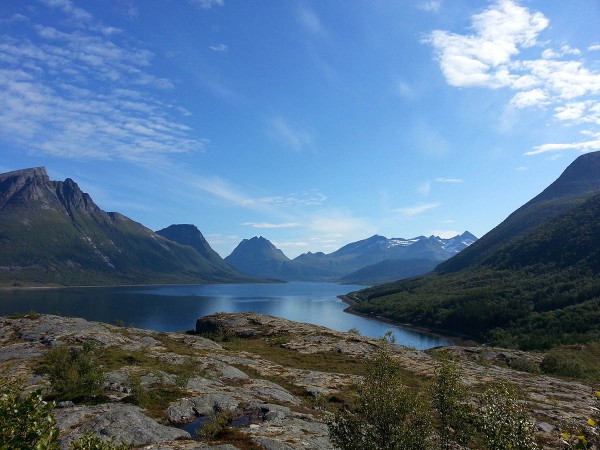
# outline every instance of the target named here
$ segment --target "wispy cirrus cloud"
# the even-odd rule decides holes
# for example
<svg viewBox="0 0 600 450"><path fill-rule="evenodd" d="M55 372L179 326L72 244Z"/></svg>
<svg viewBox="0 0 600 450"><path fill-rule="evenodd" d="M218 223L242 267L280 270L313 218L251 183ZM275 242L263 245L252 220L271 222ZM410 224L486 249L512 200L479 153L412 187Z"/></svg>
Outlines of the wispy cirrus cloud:
<svg viewBox="0 0 600 450"><path fill-rule="evenodd" d="M582 152L600 151L600 133L593 133L593 138L595 139L580 142L568 143L557 143L545 144L534 147L534 149L524 154L530 156L550 152L555 152L565 150L576 150Z"/></svg>
<svg viewBox="0 0 600 450"><path fill-rule="evenodd" d="M67 158L83 158L109 160L124 160L141 164L155 164L166 163L171 155L183 153L202 151L208 141L195 136L192 129L182 121L190 112L160 98L173 86L172 81L152 74L153 52L119 41L119 30L97 22L91 14L67 0L43 0L46 6L62 12L66 19L61 29L30 21L25 22L33 36L23 37L16 31L0 36L0 101L5 107L0 110L0 133L4 139L21 145L29 150Z"/></svg>
<svg viewBox="0 0 600 450"><path fill-rule="evenodd" d="M541 41L540 36L551 24L541 12L532 11L515 0L497 0L485 10L471 16L472 32L468 34L460 34L442 30L434 30L425 40L435 49L437 59L448 84L458 87L482 87L492 89L506 88L515 92L509 104L515 109L551 107L555 109L554 118L565 125L588 123L600 124L600 102L597 97L600 92L600 71L586 67L585 56L581 50L563 43L555 49L548 40ZM570 149L588 151L597 148L598 141L563 144L548 143L538 146L524 154L533 155L551 151ZM528 49L528 57L536 47L540 49L538 58L525 58L522 51ZM600 49L596 43L588 46L588 51Z"/></svg>
<svg viewBox="0 0 600 450"><path fill-rule="evenodd" d="M301 24L305 31L314 36L323 37L327 37L327 31L322 22L320 18L314 10L310 8L306 5L303 5L297 9L296 13L296 17L297 21Z"/></svg>
<svg viewBox="0 0 600 450"><path fill-rule="evenodd" d="M345 239L346 243L356 238L363 238L375 232L375 227L363 219L355 216L352 212L342 209L333 209L331 210L323 210L316 213L308 220L307 227L311 234L319 239L331 240L331 242L339 242L340 238Z"/></svg>
<svg viewBox="0 0 600 450"><path fill-rule="evenodd" d="M214 198L218 200L234 206L260 211L280 212L287 211L286 214L289 214L289 210L296 211L300 211L321 205L326 202L327 196L314 189L301 193L294 193L286 195L279 195L263 197L248 195L247 189L233 183L228 180L216 175L206 176L190 175L189 173L181 172L181 178L185 178L191 189L199 189L209 194ZM249 222L245 225L262 225L266 228L268 224L263 222ZM291 223L295 224L297 222L285 222L289 227Z"/></svg>
<svg viewBox="0 0 600 450"><path fill-rule="evenodd" d="M435 179L435 182L440 183L463 183L464 181L463 179L457 178L441 177L439 177Z"/></svg>
<svg viewBox="0 0 600 450"><path fill-rule="evenodd" d="M229 48L226 44L220 43L218 44L210 45L209 48L211 50L214 52L219 53L227 53L229 49Z"/></svg>
<svg viewBox="0 0 600 450"><path fill-rule="evenodd" d="M200 7L201 9L208 10L217 7L222 7L226 4L224 0L188 0L190 4Z"/></svg>
<svg viewBox="0 0 600 450"><path fill-rule="evenodd" d="M272 118L267 121L266 128L267 135L285 147L298 152L304 151L312 148L313 142L313 136L307 131L295 125L293 125L282 117L278 116Z"/></svg>
<svg viewBox="0 0 600 450"><path fill-rule="evenodd" d="M297 222L278 223L260 222L246 222L242 225L247 226L254 228L263 229L277 229L296 228L301 226L301 224Z"/></svg>
<svg viewBox="0 0 600 450"><path fill-rule="evenodd" d="M196 177L189 182L191 186L202 190L210 194L214 197L233 205L248 208L255 209L260 207L260 204L253 198L245 194L238 188L223 178L216 176L210 176L208 177Z"/></svg>
<svg viewBox="0 0 600 450"><path fill-rule="evenodd" d="M440 207L442 205L439 203L430 203L426 204L421 204L408 207L397 208L393 211L406 217L411 218L422 214L433 209Z"/></svg>
<svg viewBox="0 0 600 450"><path fill-rule="evenodd" d="M287 207L306 206L314 206L323 204L327 200L327 196L316 190L312 190L298 194L293 193L285 196L279 196L263 197L256 199L260 202L268 204Z"/></svg>
<svg viewBox="0 0 600 450"><path fill-rule="evenodd" d="M435 13L439 12L442 6L443 2L443 0L422 0L417 3L417 8L427 12L433 12Z"/></svg>
<svg viewBox="0 0 600 450"><path fill-rule="evenodd" d="M431 193L432 187L432 183L451 184L457 184L464 183L464 180L459 178L441 177L437 177L433 181L429 180L423 183L419 184L417 190L419 194L423 196L427 196Z"/></svg>

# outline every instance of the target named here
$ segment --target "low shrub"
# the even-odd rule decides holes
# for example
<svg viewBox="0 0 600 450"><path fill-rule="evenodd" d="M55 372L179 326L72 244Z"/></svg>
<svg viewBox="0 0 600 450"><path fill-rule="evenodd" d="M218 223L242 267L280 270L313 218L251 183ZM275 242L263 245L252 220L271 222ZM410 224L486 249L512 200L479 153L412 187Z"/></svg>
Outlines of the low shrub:
<svg viewBox="0 0 600 450"><path fill-rule="evenodd" d="M42 366L42 370L48 373L52 391L57 399L62 400L82 401L95 399L101 395L103 391L104 374L95 354L97 350L96 346L90 342L86 342L80 347L68 347L64 345L53 349L47 353Z"/></svg>

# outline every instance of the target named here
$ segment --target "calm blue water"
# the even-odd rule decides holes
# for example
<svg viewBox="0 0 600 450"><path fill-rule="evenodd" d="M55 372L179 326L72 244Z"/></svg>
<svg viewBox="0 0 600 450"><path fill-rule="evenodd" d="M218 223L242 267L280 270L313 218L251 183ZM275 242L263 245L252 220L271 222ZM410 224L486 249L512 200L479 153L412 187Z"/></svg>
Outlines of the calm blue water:
<svg viewBox="0 0 600 450"><path fill-rule="evenodd" d="M218 312L252 312L272 315L297 321L321 325L341 331L357 328L363 336L382 337L389 329L394 333L397 343L423 349L441 345L451 345L448 341L343 312L347 305L336 297L361 288L361 286L306 282L294 282L277 284L236 284L177 286L49 289L43 290L14 290L0 291L0 315L33 312L77 317L114 324L119 320L128 325L160 331L180 331L194 329L197 318Z"/></svg>

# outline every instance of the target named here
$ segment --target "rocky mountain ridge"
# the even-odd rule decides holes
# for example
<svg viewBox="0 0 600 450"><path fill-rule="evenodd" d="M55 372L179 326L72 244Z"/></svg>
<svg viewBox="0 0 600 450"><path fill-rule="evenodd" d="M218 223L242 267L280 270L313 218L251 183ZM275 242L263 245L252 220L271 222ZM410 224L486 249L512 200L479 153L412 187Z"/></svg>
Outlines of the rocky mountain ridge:
<svg viewBox="0 0 600 450"><path fill-rule="evenodd" d="M165 283L237 282L253 280L228 266L206 243L200 250L172 241L119 213L102 211L93 201L72 179L52 182L43 166L0 174L0 283L6 285L87 285Z"/></svg>

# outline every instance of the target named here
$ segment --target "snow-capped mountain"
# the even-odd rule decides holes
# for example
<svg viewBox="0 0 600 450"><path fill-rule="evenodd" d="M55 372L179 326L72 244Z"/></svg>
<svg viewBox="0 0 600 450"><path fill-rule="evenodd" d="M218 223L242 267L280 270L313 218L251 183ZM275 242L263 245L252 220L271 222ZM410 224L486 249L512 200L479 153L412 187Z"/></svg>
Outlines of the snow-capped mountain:
<svg viewBox="0 0 600 450"><path fill-rule="evenodd" d="M360 269L385 261L397 261L420 260L418 267L431 269L441 262L446 260L473 243L478 239L467 231L461 235L446 239L436 236L420 236L408 239L402 238L389 238L379 235L375 235L363 240L347 244L331 254L317 253L305 253L292 260L282 260L283 253L262 237L263 244L272 250L266 254L262 252L262 257L258 259L245 252L236 251L225 259L232 266L248 274L258 276L291 280L337 280ZM277 250L277 258L273 259L273 250ZM254 238L249 241L243 241L240 246L246 242L251 242L259 238ZM268 274L264 271L268 269Z"/></svg>

